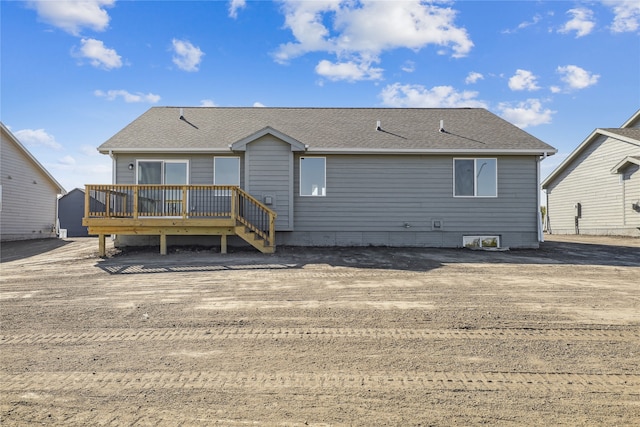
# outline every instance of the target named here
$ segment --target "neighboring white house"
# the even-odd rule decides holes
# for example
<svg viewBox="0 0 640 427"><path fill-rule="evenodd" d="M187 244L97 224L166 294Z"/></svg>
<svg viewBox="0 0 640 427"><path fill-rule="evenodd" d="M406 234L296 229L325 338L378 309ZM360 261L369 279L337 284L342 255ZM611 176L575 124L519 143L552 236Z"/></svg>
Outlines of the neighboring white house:
<svg viewBox="0 0 640 427"><path fill-rule="evenodd" d="M64 189L52 176L18 140L4 124L0 123L1 128L0 199L0 240L4 241L49 238L55 238L57 234L56 224L57 218L57 195L66 193Z"/></svg>
<svg viewBox="0 0 640 427"><path fill-rule="evenodd" d="M547 192L548 221L548 232L555 234L579 234L640 236L640 109L619 128L599 128L593 131L542 184L542 188Z"/></svg>

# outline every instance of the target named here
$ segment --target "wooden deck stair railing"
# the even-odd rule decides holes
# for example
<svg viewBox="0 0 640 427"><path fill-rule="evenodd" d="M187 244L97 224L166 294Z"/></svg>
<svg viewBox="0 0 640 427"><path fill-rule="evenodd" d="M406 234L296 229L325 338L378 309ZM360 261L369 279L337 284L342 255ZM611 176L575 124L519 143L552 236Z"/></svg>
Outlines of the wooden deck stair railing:
<svg viewBox="0 0 640 427"><path fill-rule="evenodd" d="M221 251L226 254L227 246L227 236L232 235L238 236L263 253L275 253L275 223L276 213L246 192L237 186L193 185L85 185L85 208L83 224L88 227L89 234L98 235L100 256L105 256L105 236L113 234L130 235L160 235L160 253L166 254L166 235L221 235Z"/></svg>

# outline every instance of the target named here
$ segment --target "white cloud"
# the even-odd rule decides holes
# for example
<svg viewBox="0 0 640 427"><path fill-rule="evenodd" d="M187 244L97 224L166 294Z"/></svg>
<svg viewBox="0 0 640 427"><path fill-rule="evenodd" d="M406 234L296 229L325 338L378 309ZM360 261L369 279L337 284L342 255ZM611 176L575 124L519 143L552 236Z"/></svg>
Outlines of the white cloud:
<svg viewBox="0 0 640 427"><path fill-rule="evenodd" d="M28 146L41 146L56 150L62 150L62 145L55 141L54 135L49 134L43 129L22 129L24 130L19 130L13 133L19 141Z"/></svg>
<svg viewBox="0 0 640 427"><path fill-rule="evenodd" d="M254 102L253 107L260 108L262 108L267 107L265 105L259 102Z"/></svg>
<svg viewBox="0 0 640 427"><path fill-rule="evenodd" d="M412 61L406 61L402 67L401 66L402 71L409 73L413 73L415 70L415 63Z"/></svg>
<svg viewBox="0 0 640 427"><path fill-rule="evenodd" d="M557 68L557 72L562 75L561 80L566 83L569 89L583 89L596 84L599 79L600 75L594 74L579 67L574 65L568 65L566 66L560 66Z"/></svg>
<svg viewBox="0 0 640 427"><path fill-rule="evenodd" d="M216 107L216 105L214 101L210 99L204 99L200 101L200 106L203 107Z"/></svg>
<svg viewBox="0 0 640 427"><path fill-rule="evenodd" d="M363 61L359 62L352 61L337 63L333 63L327 60L321 60L315 68L316 73L332 81L346 80L352 82L362 80L381 80L383 69L372 67L371 64Z"/></svg>
<svg viewBox="0 0 640 427"><path fill-rule="evenodd" d="M101 155L98 151L95 146L87 145L82 145L79 150L81 154L85 155L86 156L101 156Z"/></svg>
<svg viewBox="0 0 640 427"><path fill-rule="evenodd" d="M56 1L29 1L28 6L36 11L41 20L61 29L76 36L80 34L81 29L86 27L96 31L104 31L108 26L110 18L108 14L104 8L112 6L116 0L58 0Z"/></svg>
<svg viewBox="0 0 640 427"><path fill-rule="evenodd" d="M536 83L537 78L531 71L519 69L517 69L515 75L509 79L508 84L509 88L514 91L520 91L524 90L529 91L534 91L540 88Z"/></svg>
<svg viewBox="0 0 640 427"><path fill-rule="evenodd" d="M480 80L484 79L484 77L481 73L475 72L470 72L466 78L465 81L466 84L473 84Z"/></svg>
<svg viewBox="0 0 640 427"><path fill-rule="evenodd" d="M576 38L578 38L590 34L595 26L595 22L593 16L593 11L585 8L577 8L568 10L567 13L573 17L558 31L561 33L568 33L572 31L576 31Z"/></svg>
<svg viewBox="0 0 640 427"><path fill-rule="evenodd" d="M72 166L76 164L76 159L69 155L67 155L63 157L59 159L58 158L58 163L62 165L67 165Z"/></svg>
<svg viewBox="0 0 640 427"><path fill-rule="evenodd" d="M505 34L510 34L515 33L519 30L524 29L530 26L532 26L536 24L542 20L542 17L538 14L536 14L532 19L532 21L524 21L517 26L516 29L508 29L501 32Z"/></svg>
<svg viewBox="0 0 640 427"><path fill-rule="evenodd" d="M230 0L229 5L229 16L234 19L237 18L238 14L238 10L243 8L246 7L246 0Z"/></svg>
<svg viewBox="0 0 640 427"><path fill-rule="evenodd" d="M604 4L612 8L615 16L610 30L614 33L631 32L637 31L640 27L640 2L628 0L604 0Z"/></svg>
<svg viewBox="0 0 640 427"><path fill-rule="evenodd" d="M182 70L190 72L198 71L198 67L204 54L200 49L188 41L184 40L173 39L172 44L174 53L173 62Z"/></svg>
<svg viewBox="0 0 640 427"><path fill-rule="evenodd" d="M155 94L149 93L148 94L138 93L133 94L125 90L110 90L106 92L99 90L94 91L94 95L98 97L103 97L110 101L112 101L119 97L123 99L127 103L139 103L144 102L153 104L158 102L161 98L160 96Z"/></svg>
<svg viewBox="0 0 640 427"><path fill-rule="evenodd" d="M526 101L517 103L514 107L511 103L500 103L498 107L501 117L517 126L521 128L551 123L552 119L552 115L556 112L547 108L543 108L541 101L537 99L529 99Z"/></svg>
<svg viewBox="0 0 640 427"><path fill-rule="evenodd" d="M458 108L462 107L483 108L487 108L486 102L476 99L479 92L469 91L458 92L452 86L438 86L428 89L421 85L403 85L399 83L395 83L385 87L380 94L384 105L391 107L397 107L410 108L414 107L435 108Z"/></svg>
<svg viewBox="0 0 640 427"><path fill-rule="evenodd" d="M114 49L106 48L103 42L99 40L82 38L81 41L81 45L80 49L74 52L75 56L89 59L92 66L109 70L115 68L119 68L122 66L122 62L121 58Z"/></svg>
<svg viewBox="0 0 640 427"><path fill-rule="evenodd" d="M381 52L401 48L408 48L416 51L429 45L439 46L448 49L453 57L462 57L467 55L473 46L466 30L455 25L456 10L417 0L391 1L373 1L329 0L307 1L283 0L283 12L285 16L285 27L291 30L296 41L280 45L274 56L276 62L285 63L292 59L310 52L325 52L335 55L337 60L330 68L331 61L325 61L318 65L317 70L339 75L344 74L346 66L340 66L341 70L336 69L335 65L347 64L351 71L346 73L351 76L360 75L362 79L370 79L380 71L371 68L374 72L358 72L370 68L371 63L378 63Z"/></svg>

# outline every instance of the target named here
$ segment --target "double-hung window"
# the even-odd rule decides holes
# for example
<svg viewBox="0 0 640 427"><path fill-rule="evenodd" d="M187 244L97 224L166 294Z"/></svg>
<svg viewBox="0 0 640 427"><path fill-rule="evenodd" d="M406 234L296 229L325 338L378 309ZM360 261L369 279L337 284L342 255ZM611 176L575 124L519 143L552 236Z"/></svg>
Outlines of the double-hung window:
<svg viewBox="0 0 640 427"><path fill-rule="evenodd" d="M300 196L326 196L326 157L300 157Z"/></svg>
<svg viewBox="0 0 640 427"><path fill-rule="evenodd" d="M459 159L454 159L454 197L497 197L497 159L493 158L461 158Z"/></svg>

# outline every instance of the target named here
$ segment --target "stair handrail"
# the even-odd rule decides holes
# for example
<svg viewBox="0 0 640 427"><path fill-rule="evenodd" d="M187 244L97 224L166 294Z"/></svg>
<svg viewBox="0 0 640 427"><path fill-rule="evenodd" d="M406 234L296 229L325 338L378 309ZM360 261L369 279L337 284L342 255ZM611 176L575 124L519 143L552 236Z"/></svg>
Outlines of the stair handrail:
<svg viewBox="0 0 640 427"><path fill-rule="evenodd" d="M236 187L234 192L233 213L235 220L248 228L262 238L268 246L275 246L275 220L278 214L244 190L239 187ZM248 201L263 212L268 218L268 232L262 229L245 216L240 208L240 199L242 198Z"/></svg>

